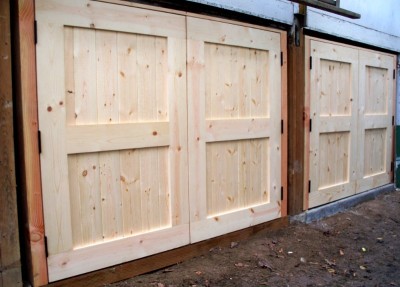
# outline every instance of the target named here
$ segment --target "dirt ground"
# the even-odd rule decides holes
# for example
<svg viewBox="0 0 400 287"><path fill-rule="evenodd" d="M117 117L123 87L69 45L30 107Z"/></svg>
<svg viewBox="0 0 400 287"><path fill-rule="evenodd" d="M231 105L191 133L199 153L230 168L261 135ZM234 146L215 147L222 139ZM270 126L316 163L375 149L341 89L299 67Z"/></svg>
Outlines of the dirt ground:
<svg viewBox="0 0 400 287"><path fill-rule="evenodd" d="M346 211L325 219L310 224L296 223L292 224L288 227L257 235L246 241L240 242L232 242L230 246L213 248L207 254L161 270L126 280L109 286L117 287L128 286L153 286L157 287L182 286L319 286L400 286L400 190L380 195L377 199L366 202Z"/></svg>

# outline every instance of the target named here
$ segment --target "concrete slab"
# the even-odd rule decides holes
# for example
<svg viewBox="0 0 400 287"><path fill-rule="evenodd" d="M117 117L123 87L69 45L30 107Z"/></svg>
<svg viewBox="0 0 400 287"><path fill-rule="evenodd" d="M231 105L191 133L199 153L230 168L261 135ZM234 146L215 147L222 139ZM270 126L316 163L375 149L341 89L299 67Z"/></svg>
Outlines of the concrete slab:
<svg viewBox="0 0 400 287"><path fill-rule="evenodd" d="M375 198L380 194L390 192L395 190L394 184L389 184L352 196L321 206L308 210L298 215L292 216L290 218L290 223L297 222L308 223L322 219L328 217L352 207L366 201L371 200Z"/></svg>

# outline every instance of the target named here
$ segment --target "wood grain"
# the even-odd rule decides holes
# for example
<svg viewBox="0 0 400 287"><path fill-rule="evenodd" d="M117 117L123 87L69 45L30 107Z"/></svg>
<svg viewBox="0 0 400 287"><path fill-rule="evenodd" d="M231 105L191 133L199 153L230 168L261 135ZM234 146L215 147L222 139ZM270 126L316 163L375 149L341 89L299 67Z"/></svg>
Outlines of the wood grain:
<svg viewBox="0 0 400 287"><path fill-rule="evenodd" d="M0 33L2 36L0 42L0 73L2 76L0 78L0 185L1 189L0 196L0 232L1 236L0 243L0 286L22 286L22 280L19 240L17 203L16 180L16 170L14 154L13 111L12 84L11 55L10 2L7 0L0 3Z"/></svg>
<svg viewBox="0 0 400 287"><path fill-rule="evenodd" d="M282 159L281 134L281 109L283 93L281 83L286 73L276 73L280 68L281 38L284 34L242 26L188 17L188 45L189 153L194 161L189 164L191 223L191 241L195 242L277 218L281 213L281 189L282 171L280 163ZM252 38L257 34L257 40Z"/></svg>
<svg viewBox="0 0 400 287"><path fill-rule="evenodd" d="M219 246L230 246L231 242L245 240L256 234L263 234L272 230L282 228L289 224L287 216L238 231L226 234L218 237L164 252L141 259L114 266L100 270L53 283L48 285L49 287L68 286L85 287L91 285L102 285L119 281L135 276L163 268L206 253L212 248Z"/></svg>
<svg viewBox="0 0 400 287"><path fill-rule="evenodd" d="M39 116L44 150L41 155L45 216L49 250L48 265L49 280L53 281L143 257L184 245L189 243L189 222L187 159L186 47L184 17L156 12L95 2L83 7L80 1L65 2L54 0L37 3L37 24L40 41L37 45ZM103 14L102 18L91 25L82 25L87 19L81 17L81 9ZM142 22L130 16L134 14L147 20ZM154 25L166 21L169 25ZM119 19L115 20L115 13L119 13Z"/></svg>
<svg viewBox="0 0 400 287"><path fill-rule="evenodd" d="M310 134L310 152L309 168L311 184L309 196L309 207L313 207L355 194L356 167L357 157L357 131L359 91L358 80L359 73L358 64L358 49L349 47L335 45L334 43L325 43L314 40L310 41L310 51L313 63L310 73L310 117L312 121L312 130Z"/></svg>
<svg viewBox="0 0 400 287"><path fill-rule="evenodd" d="M17 132L18 138L18 149L20 156L19 160L21 164L20 173L20 184L23 201L24 219L25 224L26 240L25 244L28 270L28 275L30 282L36 286L44 285L48 283L46 258L44 240L44 225L42 201L40 168L39 159L38 136L38 108L36 90L36 62L34 32L34 0L20 0L14 7L14 14L13 16L16 21L15 32L15 36L16 88L16 105L18 125L21 127Z"/></svg>
<svg viewBox="0 0 400 287"><path fill-rule="evenodd" d="M393 148L394 142L392 122L392 118L394 115L392 107L395 86L395 81L392 76L392 73L395 68L394 63L395 56L371 51L361 50L359 56L359 82L360 88L358 127L358 136L359 144L357 164L357 170L358 174L357 178L356 189L357 193L383 185L392 181L392 172L390 164L393 162Z"/></svg>
<svg viewBox="0 0 400 287"><path fill-rule="evenodd" d="M307 165L304 157L306 149L306 136L308 136L308 129L306 132L306 127L307 121L305 117L307 113L305 109L305 99L306 95L305 86L305 76L306 72L305 65L305 40L302 28L299 32L300 42L300 46L296 46L293 40L289 43L288 58L288 134L291 134L288 138L288 199L287 203L288 209L288 214L293 215L303 212L303 196L307 190L303 184L306 173L306 169Z"/></svg>
<svg viewBox="0 0 400 287"><path fill-rule="evenodd" d="M310 117L313 121L310 142L306 141L306 153L310 156L304 160L310 164L306 168L304 188L307 188L307 178L311 179L311 192L309 196L305 194L305 208L322 204L374 188L392 182L392 172L389 164L393 159L393 129L391 125L393 111L390 106L393 101L393 80L390 74L393 69L394 56L387 54L315 38L307 37L307 47L306 59L312 56L313 65L310 76L306 76L306 89L310 96L306 98L306 108L311 108L306 114L307 121Z"/></svg>

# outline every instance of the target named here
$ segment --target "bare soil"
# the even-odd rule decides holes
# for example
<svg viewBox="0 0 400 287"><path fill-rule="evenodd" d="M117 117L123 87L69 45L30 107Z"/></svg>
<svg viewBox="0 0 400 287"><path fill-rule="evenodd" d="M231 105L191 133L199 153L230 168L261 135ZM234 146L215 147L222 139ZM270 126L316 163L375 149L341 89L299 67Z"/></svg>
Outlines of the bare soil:
<svg viewBox="0 0 400 287"><path fill-rule="evenodd" d="M246 241L240 242L232 242L230 246L224 246L213 248L206 254L152 273L139 276L107 286L119 287L126 286L153 286L157 287L182 286L316 286L400 286L400 190L379 195L376 199L361 204L331 217L309 224L293 223L288 227L257 235Z"/></svg>

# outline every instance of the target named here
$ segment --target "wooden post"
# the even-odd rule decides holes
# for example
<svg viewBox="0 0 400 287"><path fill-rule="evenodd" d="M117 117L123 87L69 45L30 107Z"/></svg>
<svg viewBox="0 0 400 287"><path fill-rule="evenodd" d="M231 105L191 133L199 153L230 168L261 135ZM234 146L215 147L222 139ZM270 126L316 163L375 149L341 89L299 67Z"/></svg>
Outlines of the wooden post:
<svg viewBox="0 0 400 287"><path fill-rule="evenodd" d="M34 21L35 17L34 6L34 0L21 0L13 2L13 17L15 25L14 30L14 59L15 76L17 123L18 128L17 133L18 140L19 168L19 187L23 204L22 208L24 212L23 217L25 238L26 264L30 282L35 286L40 286L48 283L45 247L44 227L42 203L41 184L38 139L38 119L36 85L36 62Z"/></svg>
<svg viewBox="0 0 400 287"><path fill-rule="evenodd" d="M13 116L11 53L10 12L10 0L4 0L0 2L0 35L2 35L0 43L0 111L0 232L1 236L0 241L0 286L22 286L22 281L20 255L17 206L15 170L14 149Z"/></svg>
<svg viewBox="0 0 400 287"><path fill-rule="evenodd" d="M288 91L289 136L288 149L288 215L294 215L303 212L304 177L305 165L304 154L305 156L305 138L304 134L305 130L304 114L305 102L305 92L304 88L305 82L305 54L304 37L301 23L297 23L294 27L289 45L288 82L289 86Z"/></svg>

